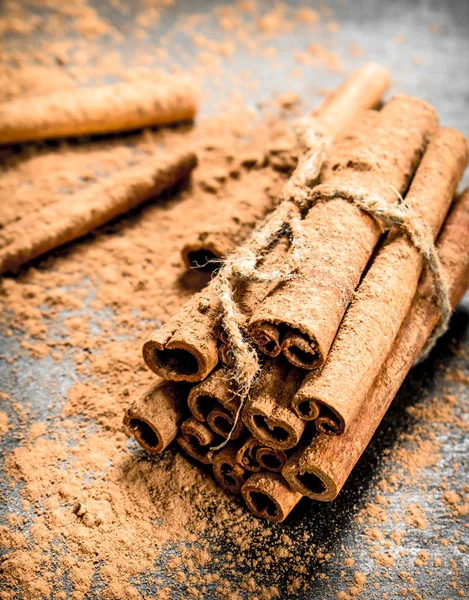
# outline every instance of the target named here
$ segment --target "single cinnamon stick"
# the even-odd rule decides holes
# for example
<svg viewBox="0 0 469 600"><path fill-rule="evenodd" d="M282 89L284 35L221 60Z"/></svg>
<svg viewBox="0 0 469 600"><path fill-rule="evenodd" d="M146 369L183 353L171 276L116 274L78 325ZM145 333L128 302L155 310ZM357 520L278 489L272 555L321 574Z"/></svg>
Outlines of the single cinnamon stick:
<svg viewBox="0 0 469 600"><path fill-rule="evenodd" d="M143 357L148 367L158 375L169 380L201 381L214 369L218 362L217 320L220 313L220 306L217 292L218 278L214 277L205 289L199 295L195 296L159 330L150 335L143 347ZM385 69L376 66L370 67L365 65L353 78L352 93L349 89L348 79L341 85L331 106L336 114L341 96L350 97L344 104L347 108L337 114L333 131L340 131L357 117L363 108L368 108L379 102L382 93L389 84L389 76ZM289 212L283 202L263 222L275 223ZM273 285L269 283L253 284L255 296L260 299L264 298ZM240 312L249 318L255 305L247 293L245 306L240 306ZM254 243L250 237L245 243L245 247L250 249ZM376 87L370 83L373 78L382 83ZM321 121L318 121L318 129L322 129ZM265 264L269 264L266 255Z"/></svg>
<svg viewBox="0 0 469 600"><path fill-rule="evenodd" d="M326 413L316 420L316 428L323 433L340 434L356 416L388 354L394 339L408 311L416 290L423 263L422 256L406 237L397 232L390 234L378 253L356 292L352 303L346 312L325 364L321 372L308 374L291 404L299 415L309 418L309 414L322 409ZM435 239L447 213L468 160L468 145L463 135L452 128L442 128L431 141L415 175L406 197L406 203L410 208L408 220L414 220L426 230L430 242ZM300 412L306 408L307 414Z"/></svg>
<svg viewBox="0 0 469 600"><path fill-rule="evenodd" d="M224 203L223 207L217 208L216 219L208 222L194 238L187 241L182 249L182 256L184 263L188 268L197 267L203 270L213 271L218 260L226 256L245 240L258 221L274 207L273 199L260 195L255 198L248 197L236 202ZM332 139L355 120L361 112L377 105L390 83L390 75L384 67L374 63L367 63L353 73L334 91L329 94L321 104L312 113L317 123L318 128L328 139Z"/></svg>
<svg viewBox="0 0 469 600"><path fill-rule="evenodd" d="M376 107L379 103L383 95L390 85L391 81L389 72L382 66L376 63L366 63L348 77L336 90L329 94L319 107L313 113L321 127L327 133L330 138L334 138L342 131L352 124L361 112Z"/></svg>
<svg viewBox="0 0 469 600"><path fill-rule="evenodd" d="M408 314L394 342L391 350L367 398L356 417L342 435L335 436L319 433L307 447L294 453L287 462L283 470L283 474L291 486L299 492L315 500L329 501L334 499L340 491L356 463L367 446L404 379L420 353L439 318L439 311L435 301L431 276L427 272L420 283ZM451 305L456 306L469 284L469 187L452 209L439 236L438 245L443 272L447 282Z"/></svg>
<svg viewBox="0 0 469 600"><path fill-rule="evenodd" d="M287 460L287 455L284 451L277 449L271 448L266 446L262 446L262 447L258 449L256 456L259 463L262 469L275 473L280 473Z"/></svg>
<svg viewBox="0 0 469 600"><path fill-rule="evenodd" d="M324 182L334 176L336 171L348 161L357 147L365 147L373 130L378 126L380 115L377 111L368 110L362 112L352 124L336 138L321 169L320 180ZM281 324L253 319L250 324L250 332L263 353L271 357L277 357L281 352L285 332ZM290 331L287 335L287 344L294 347L297 355L303 351L308 358L310 350L310 344L301 332ZM265 297L269 303L268 293L262 297L256 298L256 302L248 313L250 318ZM302 224L303 228L315 228L314 220L306 219ZM278 258L278 262L288 260L288 249L286 245L283 252ZM224 361L227 352L221 346L220 351L220 359ZM270 287L269 292L274 293L277 286L274 282ZM318 416L315 411L311 418ZM327 285L327 276L324 281ZM284 285L279 285L281 290ZM229 353L226 358L230 358Z"/></svg>
<svg viewBox="0 0 469 600"><path fill-rule="evenodd" d="M13 100L0 104L0 144L41 139L105 133L156 126L194 119L198 106L197 93L193 82L185 77L174 77L165 82L157 82L145 79L97 87L81 88L76 90L55 92L46 95L29 97Z"/></svg>
<svg viewBox="0 0 469 600"><path fill-rule="evenodd" d="M185 151L162 158L155 159L148 163L134 166L127 169L59 201L55 202L20 220L4 227L0 233L0 274L10 271L55 248L76 239L166 190L188 175L197 164L195 153Z"/></svg>
<svg viewBox="0 0 469 600"><path fill-rule="evenodd" d="M188 386L182 383L168 382L158 382L150 387L146 392L127 409L123 421L126 431L135 438L138 443L149 453L161 453L175 438L178 432L178 427L187 415L187 395L189 391Z"/></svg>
<svg viewBox="0 0 469 600"><path fill-rule="evenodd" d="M213 474L218 483L225 489L235 494L240 494L242 486L250 474L236 461L238 449L234 444L229 444L213 456Z"/></svg>
<svg viewBox="0 0 469 600"><path fill-rule="evenodd" d="M176 440L180 447L190 456L196 460L204 464L211 464L215 453L211 449L219 440L213 432L203 423L192 417L190 417L183 422L180 428L180 433L177 437Z"/></svg>
<svg viewBox="0 0 469 600"><path fill-rule="evenodd" d="M274 522L282 522L288 515L303 496L299 493L292 490L281 474L271 473L261 472L263 473L254 473L244 484L241 491L249 510L258 516Z"/></svg>
<svg viewBox="0 0 469 600"><path fill-rule="evenodd" d="M248 192L245 197L224 197L222 202L218 202L216 208L210 217L204 220L203 228L192 237L186 241L180 252L184 263L187 268L197 268L202 271L213 272L220 264L220 259L226 256L245 240L258 222L269 212L274 208L274 195L265 192L252 194Z"/></svg>
<svg viewBox="0 0 469 600"><path fill-rule="evenodd" d="M164 325L149 336L143 345L142 352L144 361L151 370L164 379L194 382L201 381L208 376L218 363L218 350L219 342L216 335L215 326L219 312L218 296L216 292L216 279L213 279L200 293L196 294Z"/></svg>
<svg viewBox="0 0 469 600"><path fill-rule="evenodd" d="M194 417L202 422L206 422L214 432L224 438L227 437L232 428L239 405L239 401L233 388L229 370L222 367L214 371L203 381L193 387L188 397L188 405ZM237 439L241 434L243 430L243 426L240 420L231 435L231 439Z"/></svg>
<svg viewBox="0 0 469 600"><path fill-rule="evenodd" d="M437 129L438 121L434 109L424 101L405 96L396 96L388 102L379 114L379 123L343 163L338 165L328 181L316 187L312 195L321 202L312 207L303 221L305 266L295 278L283 283L264 300L250 321L251 333L263 350L261 333L265 323L278 327L278 342L289 361L296 366L311 370L319 367L324 363L346 308L380 236L380 228L376 221L344 199L346 195L353 196L366 193L380 198L384 204L394 205L398 199L397 192L404 193L430 139ZM332 197L333 199L323 202L319 200Z"/></svg>
<svg viewBox="0 0 469 600"><path fill-rule="evenodd" d="M296 368L291 366L286 360L268 360L263 368L255 385L249 396L243 409L242 417L244 423L254 437L264 444L273 448L283 450L292 448L298 444L305 427L305 421L297 416L291 409L291 402L301 383L304 375Z"/></svg>
<svg viewBox="0 0 469 600"><path fill-rule="evenodd" d="M261 470L265 470L273 472L280 472L287 460L287 456L284 451L266 446L253 437L249 437L241 446L237 453L237 462L248 471L257 472Z"/></svg>

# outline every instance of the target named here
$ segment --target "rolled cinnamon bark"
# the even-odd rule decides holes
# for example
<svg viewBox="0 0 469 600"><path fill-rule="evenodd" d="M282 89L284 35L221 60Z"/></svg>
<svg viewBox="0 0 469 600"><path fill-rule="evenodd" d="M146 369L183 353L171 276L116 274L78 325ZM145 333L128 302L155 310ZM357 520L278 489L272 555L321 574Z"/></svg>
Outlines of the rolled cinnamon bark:
<svg viewBox="0 0 469 600"><path fill-rule="evenodd" d="M150 387L146 392L127 409L123 421L124 427L146 451L153 454L162 452L175 438L178 432L178 427L187 415L187 395L190 389L185 383L165 382L158 382Z"/></svg>
<svg viewBox="0 0 469 600"><path fill-rule="evenodd" d="M225 489L235 494L240 494L242 486L250 474L238 463L236 459L238 450L234 444L229 444L213 456L213 474L218 483Z"/></svg>
<svg viewBox="0 0 469 600"><path fill-rule="evenodd" d="M342 131L352 124L361 112L376 107L379 103L384 93L390 86L391 80L389 72L382 66L376 63L366 63L350 75L335 91L328 95L319 107L312 113L329 137L334 138Z"/></svg>
<svg viewBox="0 0 469 600"><path fill-rule="evenodd" d="M148 367L163 378L172 380L201 381L214 369L218 362L217 320L220 313L219 299L216 290L218 284L216 276L200 294L194 297L159 330L152 334L143 346L143 357ZM365 65L353 79L351 92L347 81L340 87L334 100L331 105L336 116L333 127L335 131L340 131L357 117L362 109L372 106L379 101L382 93L389 84L389 76L385 70L375 65L371 67ZM262 300L272 287L272 282L252 284L249 294L244 294L245 302L240 304L239 311L249 318L255 305L254 296ZM282 222L294 203L284 201L267 216L263 224ZM257 241L250 238L242 245L249 250L256 246ZM344 102L345 109L338 111L342 95L346 98L350 96L349 101ZM235 302L239 301L238 295L244 284L242 281L235 291ZM324 129L318 117L317 122L318 134ZM270 265L268 255L265 258L265 266ZM382 82L375 86L370 80ZM279 242L274 248L282 246ZM321 135L326 136L327 131Z"/></svg>
<svg viewBox="0 0 469 600"><path fill-rule="evenodd" d="M281 450L272 448L265 446L263 446L257 450L257 459L262 469L275 473L280 473L287 460L287 456L285 452Z"/></svg>
<svg viewBox="0 0 469 600"><path fill-rule="evenodd" d="M81 88L76 90L55 92L41 96L34 96L12 100L0 104L0 144L50 138L74 136L88 134L99 134L167 124L194 119L198 106L198 98L194 83L186 77L174 76L166 82L156 82L145 79L97 87Z"/></svg>
<svg viewBox="0 0 469 600"><path fill-rule="evenodd" d="M343 198L366 193L381 199L384 204L394 205L398 199L397 193L404 193L431 137L437 131L438 121L434 109L424 101L405 96L396 96L381 110L378 124L347 159L338 164L328 180L315 188L312 196L320 202L312 207L303 221L305 267L295 277L283 283L264 300L250 320L251 333L262 349L264 323L278 328L278 344L290 362L297 366L311 370L319 367L324 363L346 308L380 236L380 228L376 221Z"/></svg>
<svg viewBox="0 0 469 600"><path fill-rule="evenodd" d="M304 375L297 369L284 360L277 359L267 361L262 370L249 396L243 409L242 418L244 423L254 437L264 444L273 448L283 450L292 448L298 444L305 427L305 421L297 416L291 408L291 402L299 387Z"/></svg>
<svg viewBox="0 0 469 600"><path fill-rule="evenodd" d="M183 262L188 269L197 268L202 271L213 272L219 265L221 259L233 251L237 246L243 242L261 219L274 208L274 195L263 192L252 195L247 194L246 197L224 197L223 202L218 204L210 220L204 221L204 228L198 232L190 239L186 241L181 251Z"/></svg>
<svg viewBox="0 0 469 600"><path fill-rule="evenodd" d="M215 329L219 307L218 297L216 291L216 281L214 278L202 292L196 294L164 325L149 336L145 342L142 349L143 358L148 367L159 376L169 380L196 382L204 379L214 369L218 362L218 350L219 342L217 338Z"/></svg>
<svg viewBox="0 0 469 600"><path fill-rule="evenodd" d="M289 458L282 473L293 488L312 499L326 501L333 500L340 491L356 463L367 446L404 379L420 353L439 318L439 311L435 301L431 276L427 272L420 283L408 314L394 342L391 350L369 394L356 417L341 436L332 436L319 433L307 447L296 452ZM438 240L438 246L443 272L447 282L451 305L456 306L469 284L469 189L467 189L451 210Z"/></svg>
<svg viewBox="0 0 469 600"><path fill-rule="evenodd" d="M208 223L193 239L187 241L182 250L182 257L185 265L189 268L195 267L211 271L215 268L217 261L227 255L243 242L259 220L274 207L273 200L265 196L260 196L254 199L246 198L239 201L225 204L221 209L217 209L216 220ZM319 130L328 138L332 139L353 122L360 113L377 105L390 84L390 75L384 67L374 63L367 63L350 75L335 91L330 93L321 104L312 114L315 118Z"/></svg>
<svg viewBox="0 0 469 600"><path fill-rule="evenodd" d="M214 432L224 438L226 438L233 427L234 421L239 405L239 398L237 397L231 380L230 371L223 366L214 371L203 381L193 387L188 397L188 405L194 417L202 422L206 422ZM231 439L237 439L241 434L244 428L240 419L237 426L231 435Z"/></svg>
<svg viewBox="0 0 469 600"><path fill-rule="evenodd" d="M274 522L282 522L288 515L302 497L301 494L292 490L281 474L269 473L261 472L263 473L254 473L244 484L241 491L244 499L248 507L255 515Z"/></svg>
<svg viewBox="0 0 469 600"><path fill-rule="evenodd" d="M356 292L352 303L347 310L324 366L319 374L311 373L307 375L293 401L292 406L300 416L306 418L325 407L326 415L320 415L316 422L317 429L324 433L341 434L358 413L384 361L388 355L394 339L408 311L416 290L423 263L422 256L406 237L397 232L390 234L378 253ZM468 145L463 135L452 128L442 128L431 141L414 177L406 198L406 204L410 207L409 220L415 220L427 233L430 243L435 239L447 213L468 160Z"/></svg>
<svg viewBox="0 0 469 600"><path fill-rule="evenodd" d="M86 234L98 227L168 189L187 176L196 165L197 161L196 155L191 152L182 152L131 167L59 201L53 203L22 219L3 228L0 233L0 274L10 271L51 250Z"/></svg>
<svg viewBox="0 0 469 600"><path fill-rule="evenodd" d="M261 470L265 470L273 472L280 472L287 460L287 456L284 451L265 446L254 437L249 437L241 446L237 453L237 460L239 464L249 471L253 472L257 472Z"/></svg>
<svg viewBox="0 0 469 600"><path fill-rule="evenodd" d="M180 433L176 439L180 447L190 456L196 460L204 464L211 464L213 459L214 453L210 448L218 443L219 438L203 423L192 417L190 417L181 424Z"/></svg>
<svg viewBox="0 0 469 600"><path fill-rule="evenodd" d="M352 124L335 140L321 169L320 180L326 181L335 175L336 171L348 161L357 147L366 147L370 136L379 123L380 115L377 111L368 110L362 112ZM281 353L284 332L282 326L278 323L271 323L261 319L257 321L253 319L250 324L250 332L263 353L271 357L276 357ZM303 350L307 356L310 350L310 345L301 332L290 331L287 335L287 343L295 348L298 355ZM266 292L263 297L257 297L253 308L246 314L251 318L254 312L259 306L264 298L269 302L268 294ZM284 250L277 259L278 263L288 260L288 246ZM315 227L314 220L306 220L302 222L303 229ZM221 360L229 359L230 355L221 347L220 352ZM268 291L275 295L277 284L273 283ZM317 416L315 411L312 418ZM282 289L283 283L278 287Z"/></svg>

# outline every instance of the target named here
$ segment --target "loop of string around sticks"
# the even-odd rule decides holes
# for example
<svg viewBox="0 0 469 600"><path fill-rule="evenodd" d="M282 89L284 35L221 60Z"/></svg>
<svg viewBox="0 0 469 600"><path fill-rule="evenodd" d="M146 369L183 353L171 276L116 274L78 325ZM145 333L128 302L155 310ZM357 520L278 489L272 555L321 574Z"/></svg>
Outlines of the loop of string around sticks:
<svg viewBox="0 0 469 600"><path fill-rule="evenodd" d="M241 328L242 317L237 308L234 298L233 281L238 278L254 282L280 282L290 280L298 271L304 254L304 236L301 223L301 212L317 204L337 199L345 200L375 219L380 226L383 233L396 229L405 236L421 255L432 277L440 314L438 322L417 359L417 363L426 358L438 339L447 329L452 310L446 283L442 275L440 259L435 245L426 228L413 217L408 206L396 188L389 184L399 198L396 204L390 206L378 196L371 194L366 190L353 186L328 187L323 184L319 195L314 188L326 156L328 139L316 125L313 117L307 117L296 122L298 147L302 154L297 167L283 189L279 204L274 212L260 228L252 233L247 244L239 248L225 260L217 275L217 286L222 313L221 322L233 360L234 396L239 398L239 404L232 427L226 439L211 450L219 450L229 442L238 422L252 386L260 370L260 364L257 352L252 344L243 334ZM290 234L290 250L288 258L282 266L269 272L259 271L257 265L270 245L288 229Z"/></svg>

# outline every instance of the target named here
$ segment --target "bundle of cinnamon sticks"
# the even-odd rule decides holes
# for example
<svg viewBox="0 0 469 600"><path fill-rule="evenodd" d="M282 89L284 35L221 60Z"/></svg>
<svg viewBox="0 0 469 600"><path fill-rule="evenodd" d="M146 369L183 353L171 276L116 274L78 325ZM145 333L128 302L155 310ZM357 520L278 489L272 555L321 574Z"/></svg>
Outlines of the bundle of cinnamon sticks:
<svg viewBox="0 0 469 600"><path fill-rule="evenodd" d="M328 502L337 496L374 433L413 363L424 357L469 284L469 190L457 197L457 188L468 160L468 146L464 137L454 129L440 127L435 110L422 99L396 95L377 111L390 77L379 65L366 65L350 77L316 111L304 138L310 142L299 146L298 165L274 209L221 267L210 283L143 344L144 361L161 379L126 411L124 423L129 433L150 453L161 453L174 439L190 457L212 467L215 479L227 490L242 495L251 512L272 521L282 521L303 496ZM240 377L247 366L254 365L251 379Z"/></svg>

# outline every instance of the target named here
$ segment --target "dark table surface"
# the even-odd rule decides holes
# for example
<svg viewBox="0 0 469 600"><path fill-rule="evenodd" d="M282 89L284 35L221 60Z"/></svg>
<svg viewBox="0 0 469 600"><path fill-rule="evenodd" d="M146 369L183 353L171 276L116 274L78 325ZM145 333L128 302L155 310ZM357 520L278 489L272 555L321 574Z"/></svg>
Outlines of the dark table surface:
<svg viewBox="0 0 469 600"><path fill-rule="evenodd" d="M277 527L296 538L306 531L312 533L316 542L329 548L334 556L325 564L318 563L314 574L325 573L328 578L312 580L307 592L301 591L302 598L336 598L336 590L348 588L340 583L344 557L353 553L354 569L370 574L378 571L373 581L379 582L379 593L369 586L361 593L360 598L459 598L469 590L469 545L469 516L460 515L456 521L449 507L442 499L445 481L461 495L469 484L469 437L460 426L450 423L442 429L425 420L420 426L418 439L440 441L436 465L422 467L419 482L414 481L395 457L395 449L410 450L417 418L415 408L421 409L435 397L457 394L461 419L468 410L469 391L466 386L447 375L457 369L469 375L467 360L469 349L469 295L453 316L450 329L427 361L411 372L367 450L337 500L328 505L302 501L289 520ZM321 26L312 32L306 25L273 37L269 44L279 50L277 61L282 67L272 72L262 60L253 61L242 48L233 55L220 60L233 74L248 72L260 85L242 90L244 101L253 108L276 93L293 90L304 98L321 88L335 86L344 75L326 68L309 71L293 59L293 50L303 51L312 41L331 45L339 56L344 70L348 71L365 60L374 60L387 66L393 74L394 89L426 98L437 107L442 124L456 127L469 137L469 0L438 1L430 0L396 1L348 0L330 5L341 29L333 35ZM33 360L19 353L19 335L0 340L0 387L17 402L32 402L31 422L50 417L50 396L64 397L75 377L68 364L57 363L48 358ZM161 35L167 36L174 59L183 66L194 66L190 39L175 28L176 20L184 15L206 13L199 32L208 37L219 35L213 10L215 3L198 0L185 0L167 8L151 38L137 44L129 34L121 47L130 54L138 52L139 44L156 43ZM370 503L375 504L376 496L398 515L380 526L388 536L395 530L406 529L405 557L398 553L403 547L394 546L388 551L396 558L392 567L383 569L370 553L369 536L372 518L356 519L356 515ZM208 74L204 83L206 93L201 114L213 114L232 93L229 80L215 87ZM0 523L9 511L23 512L19 488L2 478L0 485L3 501L0 507ZM422 530L405 521L412 505L418 505L428 520L428 525ZM423 549L432 557L443 556L443 565L434 570L431 560L425 568L416 568L414 561ZM11 431L0 438L0 462L19 442ZM94 5L100 13L119 26L121 17L104 3L96 1ZM164 578L174 598L184 598L180 586L155 567L155 576ZM391 491L379 486L379 481L394 472L397 482ZM402 571L409 571L415 579L411 586L403 582ZM363 50L362 56L353 56L349 48L353 42ZM86 597L99 598L99 581ZM259 571L265 585L269 584L269 572ZM301 5L297 1L288 3L291 12ZM297 597L283 589L281 598ZM290 76L295 69L301 69L302 77ZM254 543L251 549L254 558L260 550ZM17 356L13 362L3 359L9 356ZM441 538L451 541L442 547ZM5 44L15 37L5 36ZM10 412L6 402L2 409ZM53 410L60 411L60 403Z"/></svg>

